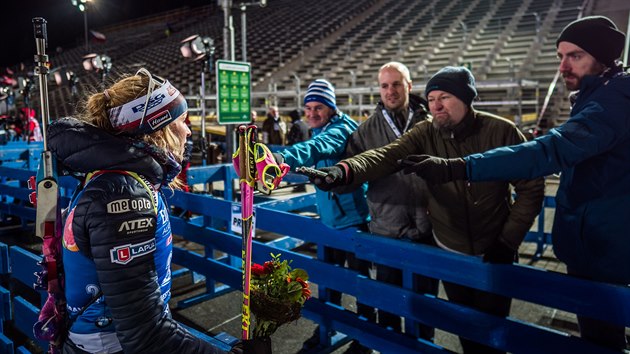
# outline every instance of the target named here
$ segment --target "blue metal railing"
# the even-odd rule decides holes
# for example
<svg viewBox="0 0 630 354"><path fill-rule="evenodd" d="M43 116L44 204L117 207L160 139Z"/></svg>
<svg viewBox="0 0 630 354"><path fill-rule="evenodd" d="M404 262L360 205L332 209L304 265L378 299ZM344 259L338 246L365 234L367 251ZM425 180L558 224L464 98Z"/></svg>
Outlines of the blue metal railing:
<svg viewBox="0 0 630 354"><path fill-rule="evenodd" d="M478 258L451 253L436 248L359 232L353 229L333 230L326 227L319 220L297 214L301 210L312 210L315 203L314 194L304 194L283 200L258 199L255 205L257 232L265 231L289 239L342 249L356 254L359 258L402 269L405 279L411 279L413 274L419 274L561 310L584 315L630 328L630 288L584 280L526 265L499 265L482 263ZM296 244L292 242L265 243L254 240L253 262L261 263L269 259L269 253L282 253L284 258L293 260L292 266L306 269L320 289L334 289L359 298L362 303L400 315L408 321L426 324L513 353L610 353L614 352L561 331L512 318L500 318L436 297L414 293L409 282L399 287L373 280L352 270L328 264L314 257L295 252L282 246ZM187 219L175 216L171 218L173 232L190 241L203 245L203 251L197 252L177 247L173 250L173 262L206 277L206 290L203 296L195 298L190 304L240 288L242 279L240 267L241 237L230 230L234 204L233 171L229 164L190 169L189 181L198 185L222 181L225 187L223 198L210 195L178 192L168 196L170 205L192 212L195 216ZM324 297L307 301L303 315L318 323L323 333L333 330L359 340L363 344L385 353L444 353L448 350L406 334L397 334L371 323L349 311L325 301ZM33 265L38 256L27 256L23 250L13 247L7 252L0 244L0 270L30 286ZM0 289L4 319L28 335L37 307L18 297L5 296L7 289ZM19 210L8 206L4 196L20 199L25 195L21 187L8 188L3 182L1 209L28 220L35 218L29 206ZM0 166L0 177L6 182L23 178L30 173ZM550 240L541 224L531 237L536 238L544 245ZM0 335L0 351L3 347L9 339ZM217 249L229 256L215 257ZM335 342L331 339L329 348L334 348ZM547 199L548 206L552 206L553 199ZM8 317L11 308L16 316ZM227 285L221 288L214 285L219 283Z"/></svg>

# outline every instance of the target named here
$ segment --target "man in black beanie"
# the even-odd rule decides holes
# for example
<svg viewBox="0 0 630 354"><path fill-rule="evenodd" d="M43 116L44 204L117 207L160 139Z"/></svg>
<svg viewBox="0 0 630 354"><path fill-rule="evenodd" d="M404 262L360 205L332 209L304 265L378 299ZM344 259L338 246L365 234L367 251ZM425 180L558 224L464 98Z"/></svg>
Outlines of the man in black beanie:
<svg viewBox="0 0 630 354"><path fill-rule="evenodd" d="M557 41L557 53L560 60L559 69L569 90L580 90L572 95L572 108L568 122L529 143L493 150L456 159L445 159L432 156L419 157L416 164L408 169L435 183L446 183L454 180L491 181L539 177L561 172L560 183L557 195L552 239L556 256L567 265L567 272L577 277L627 286L630 281L630 198L630 75L622 71L622 65L617 60L621 55L625 37L608 18L596 16L576 20L564 28ZM592 312L587 315L577 314L581 337L619 351L626 348L625 326L608 323L607 318L599 312Z"/></svg>
<svg viewBox="0 0 630 354"><path fill-rule="evenodd" d="M513 123L505 119L473 108L472 103L477 94L474 77L470 71L463 67L445 67L439 71L428 81L425 93L432 117L418 123L398 139L389 144L379 148L368 150L333 166L319 169L329 174L323 179L314 177L313 181L319 189L327 190L343 185L356 186L377 180L401 170L398 160L407 159L406 164L413 164L418 154L430 154L445 158L462 157L469 153L480 152L500 146L521 143L526 139ZM516 251L540 211L544 194L544 182L542 178L531 180L514 180L496 183L469 183L458 181L439 185L429 184L428 216L433 226L433 237L437 245L444 250L478 257L485 262L511 264L517 257ZM450 301L494 315L504 317L509 314L511 298L506 297L444 281L444 287ZM505 350L492 348L489 344L502 342L490 340L483 345L461 337L460 339L465 354L488 354L505 353ZM514 187L518 199L512 199L510 184ZM392 190L399 187L392 184Z"/></svg>
<svg viewBox="0 0 630 354"><path fill-rule="evenodd" d="M616 61L621 55L625 41L625 36L607 17L593 16L574 21L565 27L556 41L558 56L561 61L559 69L569 90L579 90L582 78L587 75L598 75L608 70L619 71Z"/></svg>

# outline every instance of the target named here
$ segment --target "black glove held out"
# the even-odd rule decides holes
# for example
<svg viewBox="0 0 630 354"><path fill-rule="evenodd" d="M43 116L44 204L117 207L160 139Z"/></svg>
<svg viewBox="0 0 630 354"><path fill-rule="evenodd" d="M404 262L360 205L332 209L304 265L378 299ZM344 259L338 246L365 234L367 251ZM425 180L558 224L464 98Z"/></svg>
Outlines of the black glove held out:
<svg viewBox="0 0 630 354"><path fill-rule="evenodd" d="M318 170L327 174L325 178L317 177L313 177L309 176L309 180L318 188L324 191L329 191L336 187L346 184L346 173L344 167L337 165L329 167L323 167L318 169Z"/></svg>
<svg viewBox="0 0 630 354"><path fill-rule="evenodd" d="M399 165L404 167L403 172L406 174L414 173L424 179L431 184L441 184L457 180L466 180L466 166L465 161L461 158L456 158L446 159L428 155L410 155L403 159L398 161Z"/></svg>

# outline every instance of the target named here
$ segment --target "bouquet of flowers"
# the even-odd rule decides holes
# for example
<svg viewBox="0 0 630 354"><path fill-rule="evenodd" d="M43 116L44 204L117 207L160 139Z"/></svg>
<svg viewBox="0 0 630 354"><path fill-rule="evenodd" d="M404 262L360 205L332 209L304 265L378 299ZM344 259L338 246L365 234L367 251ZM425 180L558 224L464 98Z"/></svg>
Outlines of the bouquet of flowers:
<svg viewBox="0 0 630 354"><path fill-rule="evenodd" d="M271 253L272 259L262 265L252 264L251 289L251 310L255 317L253 333L254 337L271 336L280 325L296 320L300 317L300 311L306 300L310 298L311 293L308 282L308 275L306 271L298 268L292 269L288 260L280 261L280 254L275 255Z"/></svg>

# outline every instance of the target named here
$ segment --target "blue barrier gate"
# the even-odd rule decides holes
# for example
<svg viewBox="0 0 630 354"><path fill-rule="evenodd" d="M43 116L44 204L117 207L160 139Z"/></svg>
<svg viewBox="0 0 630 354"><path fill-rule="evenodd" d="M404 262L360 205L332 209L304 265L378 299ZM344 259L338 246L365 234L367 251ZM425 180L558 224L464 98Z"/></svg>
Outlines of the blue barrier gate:
<svg viewBox="0 0 630 354"><path fill-rule="evenodd" d="M402 269L406 280L416 273L494 293L630 327L630 288L584 280L530 266L485 264L476 258L447 252L437 248L372 235L351 229L333 230L326 227L318 220L294 213L303 210L313 210L315 199L311 193L283 200L257 199L255 206L257 229L285 236L282 242L265 243L254 241L253 261L259 263L269 260L269 253L282 253L284 258L293 260L292 266L306 269L320 290L331 288L359 298L362 303L400 315L413 322L423 323L487 345L514 353L611 353L615 352L568 334L521 320L493 316L438 298L412 292L410 281L399 287L375 281L350 270L283 248L282 244L295 245L294 239L317 244L318 248L328 246L354 252L359 258ZM224 293L227 289L207 285L219 282L237 290L241 287L240 256L241 237L230 231L234 191L232 186L234 175L230 165L216 165L191 169L188 180L197 185L223 181L224 198L199 194L176 192L170 196L169 204L199 215L188 219L171 216L173 233L204 246L204 253L198 253L175 247L172 261L206 277L206 293L198 301ZM368 322L350 311L324 301L321 291L320 298L307 301L303 315L318 323L323 333L335 330L357 339L363 344L385 353L444 353L449 351L434 344L403 334L398 334ZM12 263L12 277L28 278L26 263L35 261L16 248L6 253L0 244L0 265ZM3 314L10 313L11 305L16 316L6 319L23 327L32 319L33 309L15 298L11 302L0 288ZM0 167L0 176L9 181L25 173ZM0 193L16 198L24 196L24 191L17 187L7 188ZM541 246L550 239L539 226L538 233L529 236L542 239ZM29 219L32 208L24 207L19 216ZM213 256L215 249L224 252L229 256L217 258ZM2 202L3 211L14 212ZM0 344L7 341L0 337ZM598 302L591 299L607 299Z"/></svg>

